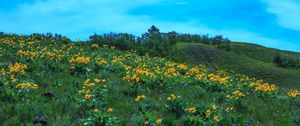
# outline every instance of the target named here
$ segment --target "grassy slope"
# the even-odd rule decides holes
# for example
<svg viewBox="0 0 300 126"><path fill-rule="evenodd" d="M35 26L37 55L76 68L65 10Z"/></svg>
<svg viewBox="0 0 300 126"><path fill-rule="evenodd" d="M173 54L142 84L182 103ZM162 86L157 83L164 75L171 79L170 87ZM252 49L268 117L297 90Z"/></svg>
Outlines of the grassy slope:
<svg viewBox="0 0 300 126"><path fill-rule="evenodd" d="M204 64L213 68L216 66L226 69L235 71L235 72L243 74L254 77L258 79L262 79L267 81L271 83L277 83L283 87L293 87L300 88L300 70L290 69L281 68L277 67L272 63L273 57L277 52L279 52L284 55L300 56L300 54L272 49L265 48L261 46L249 44L239 43L232 43L232 51L229 52L222 50L216 48L211 46L200 44L180 43L176 45L177 54L176 55L176 59L180 61L187 61L196 64L200 63Z"/></svg>
<svg viewBox="0 0 300 126"><path fill-rule="evenodd" d="M67 49L62 48L63 44L53 45L48 45L49 53L54 49L63 50L65 51L72 47L68 58L74 57L79 52L85 56L90 56L94 59L99 58L103 58L109 62L106 66L107 69L93 70L97 64L92 60L88 67L91 71L84 75L74 75L70 74L71 65L66 61L50 62L46 59L40 59L39 62L28 61L20 57L16 53L18 49L31 49L35 51L36 47L21 48L15 45L8 46L0 42L0 46L7 50L1 50L0 65L5 68L10 63L21 62L27 64L29 68L26 72L29 76L20 80L25 81L24 79L30 79L39 85L38 89L25 93L24 95L6 96L0 93L1 98L5 99L0 101L0 125L33 125L32 121L34 117L40 114L46 116L49 125L81 125L80 118L87 118L81 113L86 111L79 106L78 99L82 98L77 91L81 89L83 83L86 79L99 78L108 80L109 89L106 97L105 104L113 109L112 115L117 117L119 121L118 125L144 125L144 114L147 113L153 115L154 119L159 118L163 119L162 125L183 125L182 118L171 112L168 112L165 106L167 102L166 98L171 94L181 95L189 103L187 107L200 106L203 104L217 104L219 110L227 104L222 100L228 92L236 90L235 88L226 88L221 91L211 91L207 85L213 82L206 83L186 82L174 83L174 81L169 82L166 87L160 88L153 88L154 83L139 84L139 94L143 94L147 97L141 102L135 102L136 95L132 93L132 83L123 80L124 75L124 71L115 72L109 68L113 68L111 58L115 56L117 60L124 57L127 59L119 62L126 64L132 64L132 67L143 64L136 64L132 62L136 59L144 59L148 65L153 66L151 63L158 64L162 63L167 64L168 62L134 54L131 56L126 56L127 53L109 48L102 48L92 49L90 44L83 44L77 43L73 45L67 45ZM291 105L285 95L279 94L285 97L280 99L267 98L263 99L259 98L254 95L248 95L242 98L243 103L234 103L235 109L233 114L229 113L224 113L223 119L229 115L242 120L243 121L234 123L238 125L254 124L252 125L295 125L299 124L299 107ZM210 53L205 58L201 55L192 55L192 58L201 58L209 63L221 58L228 55L221 51L214 58L216 51L214 48L206 47L202 53ZM54 92L55 98L48 98L41 95L43 92ZM225 64L233 60L237 65L238 61L234 59L243 57L227 57ZM195 49L191 53L198 53L197 46L190 47ZM13 92L18 91L13 88L8 90ZM37 45L37 47L46 47L46 45ZM107 108L98 108L104 112ZM46 65L54 65L54 68L49 67ZM240 108L239 104L246 105ZM8 99L14 99L12 102ZM121 67L117 64L116 67ZM231 83L235 85L238 83Z"/></svg>
<svg viewBox="0 0 300 126"><path fill-rule="evenodd" d="M300 53L293 52L281 50L269 48L264 47L259 45L246 43L238 42L233 42L235 43L231 43L231 52L233 52L237 54L252 58L256 60L258 60L267 63L272 63L275 54L279 53L282 55L287 56L296 57L300 58Z"/></svg>

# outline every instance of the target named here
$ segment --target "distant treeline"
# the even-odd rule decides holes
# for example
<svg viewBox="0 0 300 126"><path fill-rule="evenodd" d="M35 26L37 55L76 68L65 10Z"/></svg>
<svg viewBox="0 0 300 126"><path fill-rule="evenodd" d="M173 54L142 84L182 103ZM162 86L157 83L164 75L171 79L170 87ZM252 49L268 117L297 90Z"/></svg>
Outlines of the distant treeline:
<svg viewBox="0 0 300 126"><path fill-rule="evenodd" d="M112 33L114 32L98 35L100 34L95 34L89 37L89 42L96 43L102 45L108 45L113 46L121 50L134 50L142 54L147 53L154 56L165 56L169 54L175 44L179 42L192 43L201 43L210 45L215 46L222 49L229 50L230 50L230 43L229 45L230 40L227 38L225 38L221 35L217 35L213 37L211 37L208 35L188 34L184 34L178 33L174 31L165 33L160 32L158 28L153 25L148 30L148 31L140 36L136 36L131 34L125 33Z"/></svg>
<svg viewBox="0 0 300 126"><path fill-rule="evenodd" d="M286 56L284 56L278 53L278 54L275 55L273 62L276 64L280 67L289 68L300 68L300 59L296 57Z"/></svg>
<svg viewBox="0 0 300 126"><path fill-rule="evenodd" d="M95 43L100 45L106 45L113 46L121 50L136 50L139 54L143 54L147 53L153 56L164 56L168 55L172 51L173 47L176 43L182 42L189 43L200 43L209 45L214 46L226 50L230 50L230 43L229 45L230 40L228 38L224 38L222 35L218 35L211 37L208 35L190 34L186 34L178 33L174 31L165 33L160 32L160 31L157 27L153 25L148 30L148 31L140 36L136 36L128 33L116 33L112 32L103 34L95 34L90 36L88 42ZM46 33L44 34L34 33L30 35L6 34L0 31L0 37L9 37L17 39L19 38L45 41L68 42L72 40L65 36L58 34Z"/></svg>
<svg viewBox="0 0 300 126"><path fill-rule="evenodd" d="M46 34L42 33L41 34L39 33L34 33L29 35L25 35L13 34L11 33L7 34L3 32L0 32L0 38L7 37L12 38L10 39L15 39L15 41L17 41L21 39L24 40L29 40L27 41L33 40L37 41L50 42L60 42L64 43L73 42L68 37L64 36L63 36L60 34L54 33L56 34L48 33L44 33Z"/></svg>

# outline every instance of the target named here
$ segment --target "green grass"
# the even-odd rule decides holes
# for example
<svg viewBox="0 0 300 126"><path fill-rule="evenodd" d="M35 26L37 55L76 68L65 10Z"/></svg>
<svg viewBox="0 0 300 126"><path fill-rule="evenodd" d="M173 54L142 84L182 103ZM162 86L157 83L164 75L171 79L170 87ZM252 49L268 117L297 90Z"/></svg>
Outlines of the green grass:
<svg viewBox="0 0 300 126"><path fill-rule="evenodd" d="M176 45L176 55L172 57L178 61L182 61L194 64L200 64L198 63L204 64L212 68L220 67L220 68L236 72L237 73L244 74L258 79L262 79L267 81L271 83L275 83L281 86L281 87L285 87L290 88L290 87L299 88L300 86L300 69L291 69L281 68L274 65L272 61L274 56L277 52L281 53L285 55L298 56L300 57L298 53L283 51L273 49L263 48L265 47L250 44L238 43L232 43L231 46L232 50L228 52L228 51L221 50L212 46L202 44L180 43Z"/></svg>
<svg viewBox="0 0 300 126"><path fill-rule="evenodd" d="M263 78L270 76L282 76L280 72L286 71L286 69L272 67L268 64L230 52L226 52L212 47L199 44L188 44L182 43L178 45L177 61L188 58L189 63L184 64L156 57L141 56L133 52L125 52L109 47L98 47L89 43L62 43L51 40L47 41L39 41L34 38L9 38L0 39L0 69L7 73L0 72L0 125L33 125L33 119L40 114L46 117L49 125L66 125L71 126L100 124L105 125L137 126L146 125L145 122L149 121L149 125L161 125L165 126L174 125L268 125L278 125L295 126L300 124L299 96L294 98L287 95L286 89L280 88L270 91L262 91L250 86L250 82L260 85L264 84L252 79L241 81L245 77L226 72L216 71L215 66L218 62L234 71L235 67L243 68L244 72L254 74L259 70L266 71L259 75ZM28 66L24 74L10 72L9 66L18 62ZM25 82L31 82L39 85L37 89L26 88L22 89L16 89L16 85ZM71 62L73 58L79 57L90 58L87 63ZM19 54L18 50L37 52L36 56ZM89 87L84 87L85 91L90 90L89 93L79 93L83 88L84 84L92 84L96 85ZM42 96L46 91L55 94L52 98ZM191 113L184 109L194 107L197 113ZM234 96L235 91L241 91L245 96ZM134 100L141 94L146 97L140 101ZM108 82L97 82L92 79L104 79ZM17 83L11 80L12 74L17 78ZM168 100L171 94L177 95L174 99ZM92 98L86 98L84 94L92 94ZM233 107L233 111L226 111L226 107ZM157 119L162 119L161 124L156 124ZM208 66L197 66L200 62ZM219 122L212 117L219 116ZM253 69L258 69L252 73L248 70ZM37 42L31 45L25 42ZM212 105L218 106L214 111ZM136 81L135 75L141 79ZM211 110L211 114L207 114L207 110ZM103 64L98 62L105 59ZM198 80L197 76L204 76ZM210 76L217 76L211 80ZM227 98L229 94L234 98ZM147 73L154 75L148 77ZM50 54L55 54L54 59ZM110 107L114 111L108 111ZM226 77L226 81L221 80ZM130 78L126 79L127 74ZM85 83L87 79L91 80Z"/></svg>
<svg viewBox="0 0 300 126"><path fill-rule="evenodd" d="M269 48L264 47L259 45L246 43L237 42L233 42L231 43L230 44L231 49L230 51L237 54L254 59L260 61L267 63L273 63L274 56L277 54L280 54L284 56L287 56L300 58L300 53L287 51L275 49Z"/></svg>

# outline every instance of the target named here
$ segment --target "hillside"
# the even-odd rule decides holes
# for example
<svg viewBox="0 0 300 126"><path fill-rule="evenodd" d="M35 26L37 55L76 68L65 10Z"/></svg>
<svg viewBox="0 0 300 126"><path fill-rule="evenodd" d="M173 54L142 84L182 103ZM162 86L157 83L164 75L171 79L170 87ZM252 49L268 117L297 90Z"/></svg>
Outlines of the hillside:
<svg viewBox="0 0 300 126"><path fill-rule="evenodd" d="M284 89L274 84L268 83L262 80L258 80L236 73L230 73L220 69L211 69L211 67L218 63L234 68L239 65L249 72L251 66L264 71L268 70L265 75L280 76L282 69L270 67L269 64L228 52L221 51L209 46L181 43L177 45L181 51L189 55L178 55L178 59L189 57L191 63L181 63L162 58L145 55L139 55L133 51L121 51L111 46L82 42L72 42L64 41L50 37L32 35L28 36L9 35L0 39L0 125L73 125L106 126L119 125L138 126L143 125L147 126L190 125L276 125L295 126L300 124L299 100L300 92L296 89ZM197 64L203 61L208 65Z"/></svg>
<svg viewBox="0 0 300 126"><path fill-rule="evenodd" d="M231 44L230 42L231 52L233 52L240 55L249 57L253 59L267 63L273 63L274 56L278 53L282 55L294 57L296 57L300 58L300 53L287 51L279 50L277 49L267 48L259 45L246 43L236 42L232 42Z"/></svg>
<svg viewBox="0 0 300 126"><path fill-rule="evenodd" d="M186 61L193 64L204 64L213 68L219 67L227 70L257 78L258 79L262 79L271 83L275 83L282 87L291 87L300 88L300 69L292 69L280 68L273 64L274 54L279 53L283 55L287 55L296 57L300 57L300 54L296 53L271 49L256 45L252 44L240 43L231 43L231 51L225 51L217 48L213 46L196 43L178 43L175 47L176 56L174 56L177 61Z"/></svg>

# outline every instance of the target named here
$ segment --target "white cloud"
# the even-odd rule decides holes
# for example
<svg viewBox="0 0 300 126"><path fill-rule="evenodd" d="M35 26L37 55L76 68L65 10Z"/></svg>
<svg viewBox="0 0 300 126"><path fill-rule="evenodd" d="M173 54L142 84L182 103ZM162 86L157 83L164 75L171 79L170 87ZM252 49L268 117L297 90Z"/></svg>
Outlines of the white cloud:
<svg viewBox="0 0 300 126"><path fill-rule="evenodd" d="M267 12L277 15L277 20L279 25L283 27L300 31L300 1L296 0L262 0L268 4Z"/></svg>

